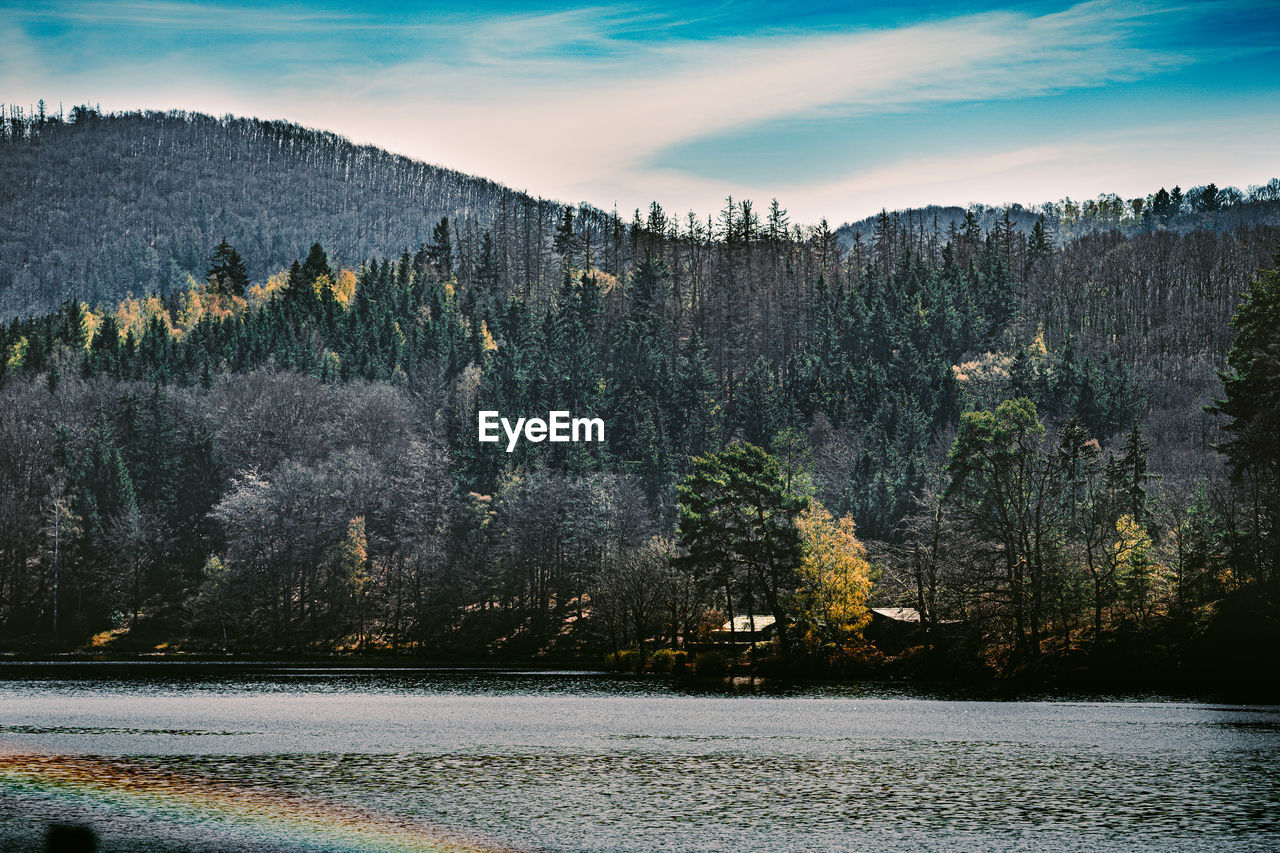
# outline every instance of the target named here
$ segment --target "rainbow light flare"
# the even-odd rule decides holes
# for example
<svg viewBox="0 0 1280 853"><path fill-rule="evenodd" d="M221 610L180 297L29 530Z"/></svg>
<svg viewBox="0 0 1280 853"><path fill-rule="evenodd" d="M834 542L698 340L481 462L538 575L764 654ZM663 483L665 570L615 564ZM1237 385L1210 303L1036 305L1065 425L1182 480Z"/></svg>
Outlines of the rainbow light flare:
<svg viewBox="0 0 1280 853"><path fill-rule="evenodd" d="M127 764L100 757L21 752L0 748L0 795L49 796L100 812L146 817L149 822L171 823L289 848L347 853L491 853L508 849L450 836L442 831L407 821L374 815L347 807L245 786L217 783Z"/></svg>

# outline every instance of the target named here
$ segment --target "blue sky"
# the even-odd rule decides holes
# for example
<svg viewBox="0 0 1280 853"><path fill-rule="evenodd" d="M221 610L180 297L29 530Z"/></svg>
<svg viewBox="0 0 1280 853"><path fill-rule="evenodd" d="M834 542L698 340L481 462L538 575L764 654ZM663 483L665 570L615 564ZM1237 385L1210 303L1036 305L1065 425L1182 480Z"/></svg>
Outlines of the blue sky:
<svg viewBox="0 0 1280 853"><path fill-rule="evenodd" d="M629 210L656 198L672 211L713 212L728 193L763 203L776 196L798 222L846 221L878 211L928 203L1027 203L1112 192L1131 197L1165 185L1261 183L1280 173L1280 6L1271 2L944 3L934 0L910 5L699 2L592 5L484 3L217 3L174 0L0 2L0 102L100 103L106 109L173 108L289 119L562 200Z"/></svg>

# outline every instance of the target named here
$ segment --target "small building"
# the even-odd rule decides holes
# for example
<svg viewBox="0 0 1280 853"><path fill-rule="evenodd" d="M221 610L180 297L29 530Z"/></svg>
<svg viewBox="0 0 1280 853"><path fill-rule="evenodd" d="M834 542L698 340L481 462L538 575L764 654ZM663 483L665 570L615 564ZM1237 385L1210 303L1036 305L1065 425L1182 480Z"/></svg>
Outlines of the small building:
<svg viewBox="0 0 1280 853"><path fill-rule="evenodd" d="M776 637L776 618L771 615L757 615L753 616L738 616L726 622L719 628L710 632L709 640L713 643L749 643L771 641Z"/></svg>
<svg viewBox="0 0 1280 853"><path fill-rule="evenodd" d="M922 640L920 612L915 608L903 607L883 607L870 609L871 620L864 631L864 637L885 653L891 655L898 654L908 647L918 644Z"/></svg>
<svg viewBox="0 0 1280 853"><path fill-rule="evenodd" d="M887 654L899 654L908 647L922 643L924 639L920 613L916 608L904 607L883 607L870 609L871 621L864 631L864 637ZM939 632L938 639L947 635L942 632L950 632L961 624L956 620L938 620L935 624L935 629Z"/></svg>

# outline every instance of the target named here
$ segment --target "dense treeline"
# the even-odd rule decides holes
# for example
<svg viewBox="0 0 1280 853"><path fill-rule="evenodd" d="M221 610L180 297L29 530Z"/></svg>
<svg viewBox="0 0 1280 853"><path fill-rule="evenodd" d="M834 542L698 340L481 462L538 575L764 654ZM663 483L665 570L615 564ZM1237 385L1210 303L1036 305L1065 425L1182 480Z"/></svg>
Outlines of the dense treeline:
<svg viewBox="0 0 1280 853"><path fill-rule="evenodd" d="M1274 225L1280 212L1274 204L1280 201L1280 178L1273 178L1263 184L1250 186L1247 191L1211 184L1194 187L1184 192L1180 187L1162 188L1145 196L1125 199L1114 193L1103 193L1095 199L1076 201L1069 199L1029 206L1016 203L1004 206L977 204L966 207L934 205L893 214L912 226L942 233L959 227L970 218L987 231L999 222L1007 222L1019 230L1030 233L1038 223L1046 224L1060 237L1073 238L1092 233L1118 231L1128 236L1158 230L1188 231L1207 226L1221 230L1258 222L1260 218ZM842 241L851 242L874 229L876 216L841 226L837 232Z"/></svg>
<svg viewBox="0 0 1280 853"><path fill-rule="evenodd" d="M789 653L854 659L871 571L852 532L866 542L879 575L872 599L919 608L930 645L1008 671L1053 653L1141 648L1159 662L1191 657L1227 636L1266 636L1276 622L1267 466L1236 464L1233 483L1214 448L1241 408L1209 412L1234 337L1228 321L1280 235L1271 225L1129 228L1056 238L1048 216L1022 229L1007 215L982 228L977 212L942 230L914 216L884 214L845 247L827 227L798 228L775 202L766 212L731 199L715 219L672 219L657 204L626 221L587 208L502 207L473 235L441 216L396 257L334 262L319 242L274 275L233 239L207 238L198 282L159 295L91 305L72 299L55 312L10 323L0 334L5 528L0 546L0 626L10 641L78 643L99 632L244 648L540 649L590 639L617 648L689 641L729 614L773 612ZM766 534L719 543L705 562L688 558L719 534L690 519L709 484L736 476L755 485L739 494L774 495L782 520ZM557 409L606 420L604 444L519 444L513 453L475 441L479 409L526 417ZM1236 200L1235 207L1269 211L1268 200ZM1231 370L1253 369L1233 352Z"/></svg>

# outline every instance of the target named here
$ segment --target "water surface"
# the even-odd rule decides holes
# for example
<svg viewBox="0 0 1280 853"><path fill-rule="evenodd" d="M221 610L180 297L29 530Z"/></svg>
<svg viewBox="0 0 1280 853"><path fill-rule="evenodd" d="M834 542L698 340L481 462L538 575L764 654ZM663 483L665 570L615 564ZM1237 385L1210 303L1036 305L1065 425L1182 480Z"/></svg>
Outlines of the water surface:
<svg viewBox="0 0 1280 853"><path fill-rule="evenodd" d="M553 851L1018 850L1280 850L1280 706L1225 704L1150 696L1006 696L871 684L834 686L745 682L712 684L600 674L175 664L31 666L0 664L0 745L13 761L96 761L86 773L131 779L172 778L237 802L263 797L264 825L138 803L99 802L100 794L0 783L0 845L23 850L52 818L94 822L107 850L204 849L380 849L291 829L271 836L281 801L436 829L483 844Z"/></svg>

